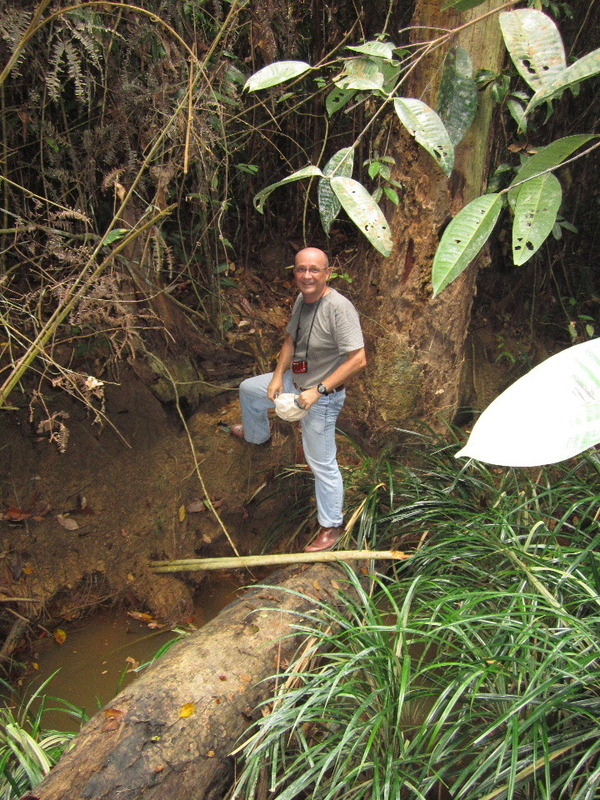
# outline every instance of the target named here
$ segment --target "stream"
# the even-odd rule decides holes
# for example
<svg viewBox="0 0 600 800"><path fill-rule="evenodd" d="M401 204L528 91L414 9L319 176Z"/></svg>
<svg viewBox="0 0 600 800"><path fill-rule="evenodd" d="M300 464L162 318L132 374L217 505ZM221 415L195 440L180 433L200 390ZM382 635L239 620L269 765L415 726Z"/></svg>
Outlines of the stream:
<svg viewBox="0 0 600 800"><path fill-rule="evenodd" d="M90 716L107 703L122 689L136 678L135 666L149 661L159 649L178 635L176 631L164 628L152 629L147 619L135 618L123 608L98 610L92 615L69 625L60 626L67 637L61 645L49 637L42 639L33 651L32 660L37 666L34 677L25 691L28 698L45 680L52 678L43 693L47 695L46 708L43 715L44 728L77 731L80 726L78 720L57 709L60 705L51 698L60 698L83 710ZM215 573L207 576L197 591L193 617L181 628L188 629L199 628L213 618L242 592L249 582L247 572Z"/></svg>

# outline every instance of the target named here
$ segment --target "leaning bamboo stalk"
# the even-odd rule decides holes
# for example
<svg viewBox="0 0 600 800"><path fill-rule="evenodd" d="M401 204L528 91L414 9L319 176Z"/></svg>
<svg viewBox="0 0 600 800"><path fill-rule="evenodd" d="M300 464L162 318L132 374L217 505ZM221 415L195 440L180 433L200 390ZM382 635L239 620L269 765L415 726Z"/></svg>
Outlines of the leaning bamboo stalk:
<svg viewBox="0 0 600 800"><path fill-rule="evenodd" d="M150 567L155 572L169 572L211 570L240 568L297 563L327 562L361 560L401 560L411 557L402 551L390 550L349 550L347 551L331 551L311 553L297 553L271 554L231 557L150 561Z"/></svg>

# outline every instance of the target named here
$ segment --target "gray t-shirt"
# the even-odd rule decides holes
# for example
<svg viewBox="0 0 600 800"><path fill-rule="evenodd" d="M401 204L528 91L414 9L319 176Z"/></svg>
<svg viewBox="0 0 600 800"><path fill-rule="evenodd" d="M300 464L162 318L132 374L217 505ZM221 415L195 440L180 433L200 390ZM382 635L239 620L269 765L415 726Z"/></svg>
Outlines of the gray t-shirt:
<svg viewBox="0 0 600 800"><path fill-rule="evenodd" d="M304 302L301 293L296 299L290 320L286 329L295 343L294 360L307 361L307 373L294 373L293 378L297 386L304 388L314 387L334 372L337 367L345 361L348 353L365 347L358 314L350 300L333 288L318 301L309 305Z"/></svg>

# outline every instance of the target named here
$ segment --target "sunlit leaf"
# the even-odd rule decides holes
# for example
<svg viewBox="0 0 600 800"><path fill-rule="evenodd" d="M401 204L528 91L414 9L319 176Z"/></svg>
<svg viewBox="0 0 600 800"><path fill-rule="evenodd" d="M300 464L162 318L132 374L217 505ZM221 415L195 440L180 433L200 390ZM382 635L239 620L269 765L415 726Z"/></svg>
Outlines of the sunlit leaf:
<svg viewBox="0 0 600 800"><path fill-rule="evenodd" d="M190 702L183 705L180 710L179 717L182 718L187 718L195 714L196 710L196 705L194 702Z"/></svg>
<svg viewBox="0 0 600 800"><path fill-rule="evenodd" d="M394 98L394 108L399 119L416 141L430 153L447 175L451 173L454 162L454 149L447 131L442 121L436 112L420 100L412 98Z"/></svg>
<svg viewBox="0 0 600 800"><path fill-rule="evenodd" d="M102 245L106 246L111 244L120 239L126 234L130 232L129 229L118 228L114 228L104 236L102 241Z"/></svg>
<svg viewBox="0 0 600 800"><path fill-rule="evenodd" d="M487 0L447 0L447 2L442 6L442 10L446 10L453 9L457 11L464 11L469 10L483 4Z"/></svg>
<svg viewBox="0 0 600 800"><path fill-rule="evenodd" d="M348 49L371 56L379 57L390 60L394 57L394 50L395 46L392 42L370 41L361 45L353 46L348 46Z"/></svg>
<svg viewBox="0 0 600 800"><path fill-rule="evenodd" d="M551 99L567 88L576 85L582 81L600 73L600 49L596 49L581 58L569 66L562 74L558 76L551 82L542 86L534 95L531 99L526 109L526 113L528 113L541 103Z"/></svg>
<svg viewBox="0 0 600 800"><path fill-rule="evenodd" d="M391 230L381 210L369 193L360 183L349 177L335 177L331 178L331 186L342 206L350 218L378 251L387 257L391 252L392 248Z"/></svg>
<svg viewBox="0 0 600 800"><path fill-rule="evenodd" d="M432 269L432 280L435 297L464 270L479 252L489 237L502 209L502 196L498 193L479 196L462 209L449 224L443 234L434 258Z"/></svg>
<svg viewBox="0 0 600 800"><path fill-rule="evenodd" d="M328 236L332 222L336 219L341 207L340 202L333 190L330 181L324 177L318 181L318 198L319 210L322 226ZM351 177L354 163L354 148L348 147L340 150L328 161L323 170L323 175L328 178L334 175L346 177Z"/></svg>
<svg viewBox="0 0 600 800"><path fill-rule="evenodd" d="M560 76L566 68L565 53L561 35L552 19L542 12L535 9L524 8L501 13L499 17L500 25L505 44L512 60L521 76L534 91L546 86Z"/></svg>
<svg viewBox="0 0 600 800"><path fill-rule="evenodd" d="M528 158L526 162L521 166L511 184L522 184L523 181L547 170L556 168L575 151L595 137L585 134L561 138L541 149L534 155ZM508 191L508 199L510 206L514 208L520 188L518 185Z"/></svg>
<svg viewBox="0 0 600 800"><path fill-rule="evenodd" d="M331 117L335 113L344 107L356 94L356 90L352 89L343 89L337 86L326 96L325 104L327 115Z"/></svg>
<svg viewBox="0 0 600 800"><path fill-rule="evenodd" d="M264 205L269 195L277 188L292 182L315 176L322 176L322 170L314 165L310 165L299 170L282 180L268 186L259 191L255 196L253 200L255 208L261 213L263 213Z"/></svg>
<svg viewBox="0 0 600 800"><path fill-rule="evenodd" d="M600 442L600 337L571 347L547 359L513 384L488 406L476 423L465 447L456 456L469 457L501 466L529 467L555 463L576 455Z"/></svg>
<svg viewBox="0 0 600 800"><path fill-rule="evenodd" d="M275 62L262 68L248 78L245 84L244 89L251 92L272 87L299 76L311 69L311 66L306 62L290 60Z"/></svg>
<svg viewBox="0 0 600 800"><path fill-rule="evenodd" d="M472 63L468 53L463 47L455 47L446 55L438 96L438 111L453 145L456 146L462 139L474 120L478 104L477 86L472 76Z"/></svg>
<svg viewBox="0 0 600 800"><path fill-rule="evenodd" d="M513 260L515 265L522 265L535 253L550 234L555 223L562 199L562 189L559 181L551 172L528 181L521 187L517 197L513 224L512 245Z"/></svg>
<svg viewBox="0 0 600 800"><path fill-rule="evenodd" d="M53 638L56 643L62 645L67 640L67 633L63 629L57 628L53 632Z"/></svg>
<svg viewBox="0 0 600 800"><path fill-rule="evenodd" d="M347 58L344 63L344 71L334 82L339 87L346 90L376 91L381 90L384 84L384 75L380 67L380 63L368 57Z"/></svg>

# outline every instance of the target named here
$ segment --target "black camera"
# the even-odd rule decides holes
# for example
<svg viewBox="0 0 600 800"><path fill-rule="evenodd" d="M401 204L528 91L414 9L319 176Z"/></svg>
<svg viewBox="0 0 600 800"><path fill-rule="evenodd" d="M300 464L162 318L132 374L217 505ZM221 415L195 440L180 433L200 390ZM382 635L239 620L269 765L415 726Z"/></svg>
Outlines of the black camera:
<svg viewBox="0 0 600 800"><path fill-rule="evenodd" d="M294 374L307 373L307 360L298 360L292 362L292 371Z"/></svg>

